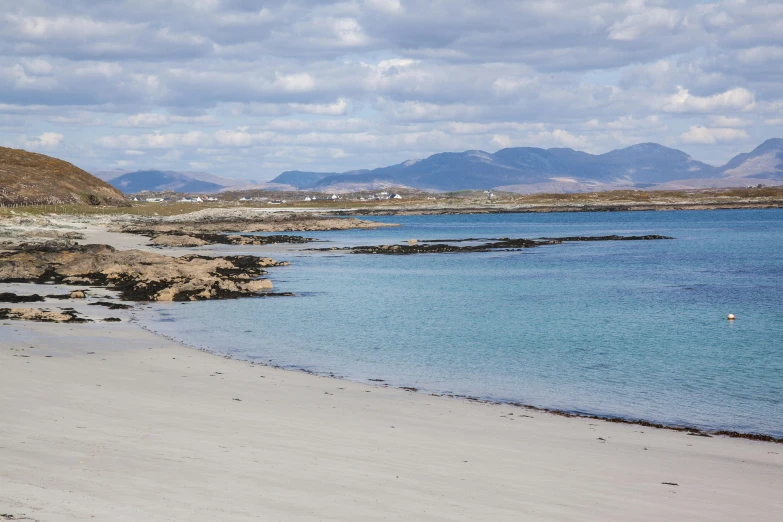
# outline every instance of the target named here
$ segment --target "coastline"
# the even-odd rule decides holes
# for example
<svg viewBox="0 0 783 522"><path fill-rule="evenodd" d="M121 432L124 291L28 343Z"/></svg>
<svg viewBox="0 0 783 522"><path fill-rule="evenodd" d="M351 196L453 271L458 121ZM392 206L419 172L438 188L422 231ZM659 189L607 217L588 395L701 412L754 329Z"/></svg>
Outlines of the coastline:
<svg viewBox="0 0 783 522"><path fill-rule="evenodd" d="M783 509L783 453L780 446L750 437L708 436L696 430L553 411L468 397L436 395L264 365L230 357L168 339L130 319L133 312L89 306L91 298L42 303L46 306L72 307L97 322L85 324L53 324L0 320L0 377L4 418L13 419L0 427L0 514L42 522L95 518L109 520L391 520L553 520L762 519ZM136 236L96 228L86 231L84 242L101 241L117 247L160 252ZM3 283L0 291L46 292L27 283ZM233 249L217 245L196 250L215 254ZM112 292L103 288L92 293L93 298L111 298ZM195 249L166 248L166 254L177 256ZM106 316L123 318L121 322L100 322Z"/></svg>
<svg viewBox="0 0 783 522"><path fill-rule="evenodd" d="M709 429L687 424L671 424L632 417L616 416L609 414L599 414L582 411L544 407L511 400L505 400L487 397L451 393L390 383L384 380L379 380L368 377L346 377L329 372L313 370L302 366L276 364L274 361L258 362L202 347L193 345L169 335L164 334L142 324L138 319L134 318L133 322L152 334L191 349L201 351L215 356L277 369L284 371L296 372L314 376L367 385L376 388L386 388L455 400L469 401L474 403L517 408L531 412L538 412L568 418L577 418L678 432L691 436L708 437L726 437L778 444L783 444L783 438L763 433L746 432L726 429Z"/></svg>
<svg viewBox="0 0 783 522"><path fill-rule="evenodd" d="M512 520L524 515L536 520L679 519L729 520L764 517L783 508L778 488L783 482L783 451L768 443L722 437L702 438L679 432L555 415L496 404L484 404L317 376L227 358L168 341L132 323L74 325L13 322L3 344L0 381L4 383L4 413L15 421L3 426L0 454L0 512L42 521L97 519L126 520L191 520L197 517L231 520L281 519L285 520L406 519L429 520Z"/></svg>

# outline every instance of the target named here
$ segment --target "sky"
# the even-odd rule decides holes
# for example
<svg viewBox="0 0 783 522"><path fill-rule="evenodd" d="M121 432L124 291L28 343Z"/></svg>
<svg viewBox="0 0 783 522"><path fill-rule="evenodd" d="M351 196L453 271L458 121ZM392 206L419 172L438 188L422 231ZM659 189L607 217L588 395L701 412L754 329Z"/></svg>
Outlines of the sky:
<svg viewBox="0 0 783 522"><path fill-rule="evenodd" d="M479 149L491 152L507 147L568 147L597 154L648 140L677 148L706 163L720 164L772 137L783 137L783 2L755 0L696 1L478 0L359 0L335 2L310 0L0 0L0 144L60 157L90 171L154 169L209 172L217 175L263 181L287 170L342 171L383 166L440 152Z"/></svg>

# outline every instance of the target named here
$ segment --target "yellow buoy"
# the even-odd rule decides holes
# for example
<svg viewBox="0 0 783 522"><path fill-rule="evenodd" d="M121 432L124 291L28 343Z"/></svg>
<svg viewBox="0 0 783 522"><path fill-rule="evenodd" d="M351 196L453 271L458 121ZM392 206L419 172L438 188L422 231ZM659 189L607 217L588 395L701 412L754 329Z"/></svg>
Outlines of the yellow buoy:
<svg viewBox="0 0 783 522"><path fill-rule="evenodd" d="M728 314L728 320L735 320L735 318L734 314Z"/></svg>

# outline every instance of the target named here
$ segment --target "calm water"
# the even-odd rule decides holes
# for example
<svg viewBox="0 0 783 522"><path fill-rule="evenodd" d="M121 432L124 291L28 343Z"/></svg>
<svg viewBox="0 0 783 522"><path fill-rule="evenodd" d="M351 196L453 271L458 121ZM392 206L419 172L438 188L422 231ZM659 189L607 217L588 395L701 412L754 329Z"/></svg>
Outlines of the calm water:
<svg viewBox="0 0 783 522"><path fill-rule="evenodd" d="M402 256L384 256L278 253L274 257L291 261L293 266L272 270L277 291L296 291L297 297L175 304L141 319L152 329L200 347L246 359L334 374L357 380L382 379L394 384L581 412L783 436L783 210L750 210L736 211L420 216L378 218L404 225L395 229L315 233L308 235L341 244L375 244L417 239L632 234L662 234L677 237L672 241L574 243L512 252ZM734 324L725 319L728 313L737 314Z"/></svg>

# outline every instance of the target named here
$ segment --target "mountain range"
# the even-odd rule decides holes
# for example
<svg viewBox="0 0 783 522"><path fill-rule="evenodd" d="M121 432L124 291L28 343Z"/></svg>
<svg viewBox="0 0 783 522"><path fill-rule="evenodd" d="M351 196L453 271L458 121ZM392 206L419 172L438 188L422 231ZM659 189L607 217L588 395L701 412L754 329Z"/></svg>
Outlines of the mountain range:
<svg viewBox="0 0 783 522"><path fill-rule="evenodd" d="M307 190L340 191L396 186L406 186L425 190L448 191L475 189L507 190L517 192L577 192L618 188L687 188L741 186L749 184L783 184L783 139L770 139L749 153L740 154L723 166L717 167L695 160L684 152L653 143L643 143L597 155L566 148L543 149L526 147L508 148L492 153L478 150L439 153L420 160L411 160L387 167L338 173L291 171L284 172L271 181Z"/></svg>
<svg viewBox="0 0 783 522"><path fill-rule="evenodd" d="M215 193L227 190L265 189L270 190L287 189L292 187L266 183L260 183L248 180L224 178L203 172L188 172L153 170L141 170L135 171L119 170L93 171L95 176L107 182L128 195L144 191L157 192L169 191L187 193Z"/></svg>
<svg viewBox="0 0 783 522"><path fill-rule="evenodd" d="M344 172L286 171L267 183L218 177L207 173L152 170L127 171L119 170L103 171L93 173L125 193L172 190L176 192L211 193L229 190L307 190L323 192L344 192L401 186L433 191L484 190L503 190L521 193L552 192L581 192L620 189L678 189L783 184L783 139L768 139L751 152L738 155L722 166L715 166L695 160L685 152L653 143L643 143L597 155L568 148L545 149L528 147L506 148L493 153L477 150L438 153L420 160L411 160L385 167Z"/></svg>

